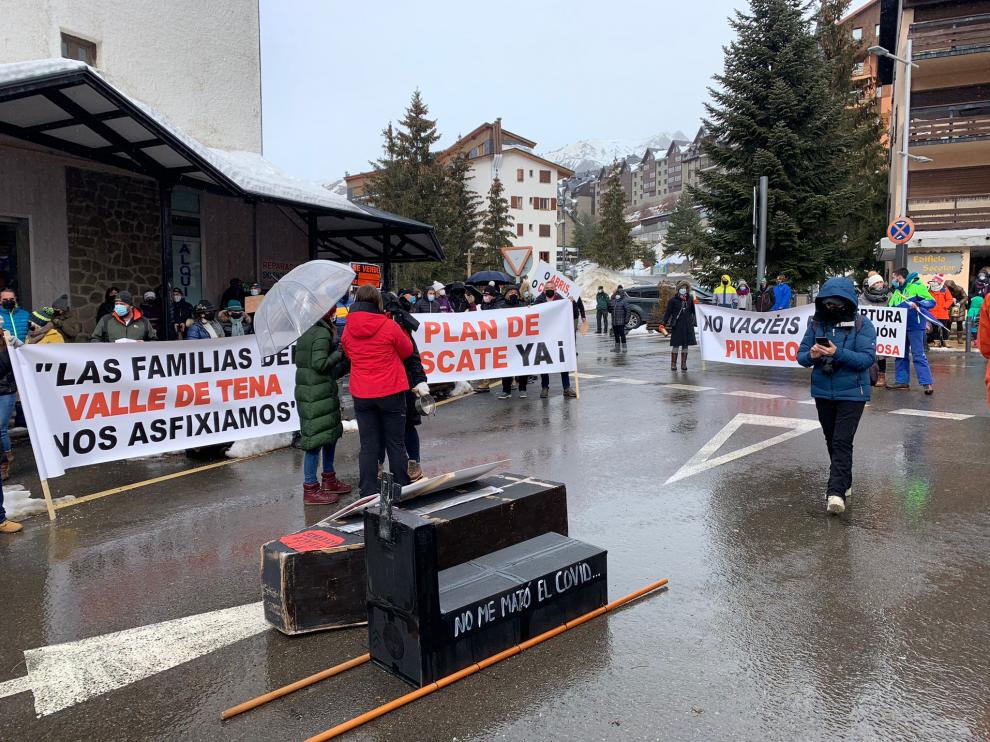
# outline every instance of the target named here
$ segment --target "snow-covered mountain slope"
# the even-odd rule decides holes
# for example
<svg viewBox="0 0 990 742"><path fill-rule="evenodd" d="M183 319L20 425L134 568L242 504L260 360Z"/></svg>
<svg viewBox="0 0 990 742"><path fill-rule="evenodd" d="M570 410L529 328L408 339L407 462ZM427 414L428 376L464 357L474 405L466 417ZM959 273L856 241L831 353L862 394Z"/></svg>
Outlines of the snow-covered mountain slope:
<svg viewBox="0 0 990 742"><path fill-rule="evenodd" d="M335 180L324 182L323 187L338 195L347 196L347 186L344 178L340 178Z"/></svg>
<svg viewBox="0 0 990 742"><path fill-rule="evenodd" d="M672 133L664 132L640 140L620 139L584 139L541 154L544 158L563 165L579 173L599 169L603 166L631 155L641 156L647 148L667 149L672 139L688 139L682 132L676 131Z"/></svg>

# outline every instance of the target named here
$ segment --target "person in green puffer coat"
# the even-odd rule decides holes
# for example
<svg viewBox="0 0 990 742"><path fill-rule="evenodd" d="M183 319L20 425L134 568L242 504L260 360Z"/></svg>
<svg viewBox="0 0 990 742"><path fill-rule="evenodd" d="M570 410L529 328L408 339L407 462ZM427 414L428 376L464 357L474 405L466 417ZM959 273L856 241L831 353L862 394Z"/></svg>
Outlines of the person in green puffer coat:
<svg viewBox="0 0 990 742"><path fill-rule="evenodd" d="M300 424L301 447L304 451L304 505L329 505L337 502L340 495L350 493L353 487L337 479L334 468L335 445L343 433L339 392L337 380L346 371L347 359L338 341L333 325L333 312L318 321L300 337L296 344L293 359L296 366L295 396ZM317 482L317 467L322 452L323 461L322 482Z"/></svg>

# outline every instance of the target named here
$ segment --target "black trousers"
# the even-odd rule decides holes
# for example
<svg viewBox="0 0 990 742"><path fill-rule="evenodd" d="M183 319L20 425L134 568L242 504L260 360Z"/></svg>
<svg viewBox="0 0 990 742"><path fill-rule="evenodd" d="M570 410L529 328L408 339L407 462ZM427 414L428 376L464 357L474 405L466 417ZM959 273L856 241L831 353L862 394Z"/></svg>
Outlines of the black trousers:
<svg viewBox="0 0 990 742"><path fill-rule="evenodd" d="M844 498L846 492L852 485L853 441L865 407L865 402L851 401L835 401L823 399L815 399L818 415L825 437L830 460L830 468L827 489L827 496L837 495Z"/></svg>
<svg viewBox="0 0 990 742"><path fill-rule="evenodd" d="M410 482L408 475L408 456L405 445L406 417L406 406L405 392L376 398L353 398L355 414L359 426L360 444L359 464L360 478L360 493L362 497L378 493L377 469L381 454L382 439L389 462L389 468L397 484L404 485Z"/></svg>
<svg viewBox="0 0 990 742"><path fill-rule="evenodd" d="M501 384L503 392L507 394L511 393L512 380L515 378L517 382L519 391L524 393L527 389L528 381L528 376L524 375L516 377L506 377L501 379Z"/></svg>
<svg viewBox="0 0 990 742"><path fill-rule="evenodd" d="M602 333L607 331L608 321L608 313L607 309L597 309L597 333Z"/></svg>
<svg viewBox="0 0 990 742"><path fill-rule="evenodd" d="M613 330L616 344L618 345L620 342L625 345L626 341L626 329L625 325L614 325Z"/></svg>

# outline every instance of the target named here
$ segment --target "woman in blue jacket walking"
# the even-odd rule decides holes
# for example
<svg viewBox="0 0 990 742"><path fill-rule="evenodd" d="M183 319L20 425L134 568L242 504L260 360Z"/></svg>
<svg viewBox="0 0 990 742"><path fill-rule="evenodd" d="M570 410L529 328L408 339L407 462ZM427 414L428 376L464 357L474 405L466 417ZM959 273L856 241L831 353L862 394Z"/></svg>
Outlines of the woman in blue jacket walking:
<svg viewBox="0 0 990 742"><path fill-rule="evenodd" d="M830 458L830 470L826 493L828 514L844 513L847 498L851 495L852 480L853 442L858 425L871 392L870 370L876 360L876 331L870 320L859 314L857 296L853 282L844 276L827 280L816 298L816 313L810 322L798 352L799 365L812 368L811 387Z"/></svg>

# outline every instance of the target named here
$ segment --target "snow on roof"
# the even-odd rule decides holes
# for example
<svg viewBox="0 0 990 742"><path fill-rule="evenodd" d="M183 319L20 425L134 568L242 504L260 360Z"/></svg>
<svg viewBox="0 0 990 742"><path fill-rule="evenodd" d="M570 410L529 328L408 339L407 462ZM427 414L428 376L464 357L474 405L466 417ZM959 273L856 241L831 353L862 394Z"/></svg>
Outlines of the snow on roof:
<svg viewBox="0 0 990 742"><path fill-rule="evenodd" d="M347 211L366 215L366 211L342 196L331 192L318 183L289 175L260 155L252 152L231 151L208 147L181 129L160 112L143 102L129 95L107 81L115 91L193 152L244 191L254 195ZM0 65L0 84L20 82L61 74L88 70L105 81L102 75L81 61L62 59L44 59Z"/></svg>

